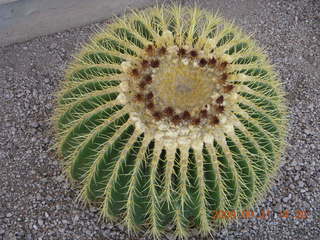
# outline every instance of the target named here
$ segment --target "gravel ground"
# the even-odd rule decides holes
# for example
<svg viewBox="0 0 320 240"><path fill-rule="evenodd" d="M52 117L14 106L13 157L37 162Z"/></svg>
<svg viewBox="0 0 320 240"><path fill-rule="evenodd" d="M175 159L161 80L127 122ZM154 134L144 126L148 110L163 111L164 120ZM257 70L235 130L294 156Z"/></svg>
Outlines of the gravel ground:
<svg viewBox="0 0 320 240"><path fill-rule="evenodd" d="M53 94L63 77L65 67L71 59L70 55L78 50L81 43L85 42L98 26L102 26L105 22L73 29L0 48L0 186L0 240L24 239L29 240L37 239L72 240L131 239L123 228L99 221L97 208L90 207L84 209L74 203L77 193L61 175L61 168L50 147L53 141L48 120L52 114L53 104ZM289 144L277 180L265 200L258 205L256 213L264 209L270 209L270 216L266 219L253 218L246 220L241 220L214 234L214 239L303 239L314 240L320 237L320 192L319 188L320 170L320 125L320 87L320 2L316 0L296 1L219 1L218 7L224 16L231 17L248 32L254 32L260 44L265 47L272 61L276 66L286 90L290 114ZM305 219L293 218L297 210L308 211ZM204 7L213 8L214 4L210 0L201 2ZM289 217L281 216L284 210L288 210ZM133 239L147 239L141 237Z"/></svg>

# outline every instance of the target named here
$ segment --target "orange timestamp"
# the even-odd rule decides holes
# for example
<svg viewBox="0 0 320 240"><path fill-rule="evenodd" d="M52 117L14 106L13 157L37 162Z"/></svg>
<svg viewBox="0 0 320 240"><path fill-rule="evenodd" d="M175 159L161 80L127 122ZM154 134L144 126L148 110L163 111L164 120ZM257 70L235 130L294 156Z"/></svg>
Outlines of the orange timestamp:
<svg viewBox="0 0 320 240"><path fill-rule="evenodd" d="M291 218L303 220L303 219L307 219L309 216L309 211L298 209L294 211L285 210L278 212L274 212L269 209L265 210L263 209L258 212L256 212L252 210L243 210L239 212L235 210L214 210L212 214L212 218L215 219L248 219L252 218L261 219L266 219L277 216L282 219L286 219Z"/></svg>

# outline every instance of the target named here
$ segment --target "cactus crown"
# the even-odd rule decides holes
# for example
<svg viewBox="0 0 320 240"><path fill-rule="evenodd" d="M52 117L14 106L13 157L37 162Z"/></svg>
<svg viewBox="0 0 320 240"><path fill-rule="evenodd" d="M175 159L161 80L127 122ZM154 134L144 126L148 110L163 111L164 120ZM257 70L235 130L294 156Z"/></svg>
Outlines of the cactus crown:
<svg viewBox="0 0 320 240"><path fill-rule="evenodd" d="M213 14L195 7L191 8L173 5L169 7L156 7L118 19L105 30L97 34L77 56L76 60L69 69L59 94L54 119L57 135L57 148L63 159L65 169L69 177L81 183L80 198L86 202L101 202L103 216L110 220L122 221L130 231L147 230L157 238L164 232L171 231L180 237L187 237L192 227L205 236L217 226L225 223L227 219L212 219L212 211L217 210L239 210L251 208L267 190L279 164L280 155L283 150L286 124L286 114L282 91L276 75L267 61L266 56L253 40L232 24Z"/></svg>

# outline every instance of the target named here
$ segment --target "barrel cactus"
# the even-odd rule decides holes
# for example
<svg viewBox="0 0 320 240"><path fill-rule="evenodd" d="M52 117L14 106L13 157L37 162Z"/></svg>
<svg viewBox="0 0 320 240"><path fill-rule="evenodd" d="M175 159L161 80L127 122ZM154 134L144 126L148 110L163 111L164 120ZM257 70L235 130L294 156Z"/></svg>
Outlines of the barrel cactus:
<svg viewBox="0 0 320 240"><path fill-rule="evenodd" d="M108 220L123 223L130 232L145 231L157 237L170 232L179 237L186 237L193 231L206 235L227 222L227 218L213 218L214 211L240 211L252 208L268 189L278 168L285 141L286 123L286 111L283 92L276 75L266 56L251 38L235 26L216 15L196 7L184 7L177 5L166 7L155 7L141 11L135 11L117 20L95 35L77 56L66 73L66 79L58 92L56 108L53 120L56 130L56 147L68 177L80 186L79 198L86 203L97 203L101 208L101 214Z"/></svg>

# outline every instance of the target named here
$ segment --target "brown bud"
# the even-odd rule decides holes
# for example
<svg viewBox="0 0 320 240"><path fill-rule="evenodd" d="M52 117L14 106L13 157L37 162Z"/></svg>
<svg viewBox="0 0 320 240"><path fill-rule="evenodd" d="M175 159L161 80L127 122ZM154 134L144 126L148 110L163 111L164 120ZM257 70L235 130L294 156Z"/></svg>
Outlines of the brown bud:
<svg viewBox="0 0 320 240"><path fill-rule="evenodd" d="M184 120L190 120L191 119L191 115L190 115L189 111L185 111L181 114L181 118Z"/></svg>
<svg viewBox="0 0 320 240"><path fill-rule="evenodd" d="M139 77L139 73L140 74L138 69L136 68L135 68L131 70L131 75L134 77Z"/></svg>
<svg viewBox="0 0 320 240"><path fill-rule="evenodd" d="M221 63L220 62L219 69L221 70L225 70L228 64L229 63L225 61Z"/></svg>
<svg viewBox="0 0 320 240"><path fill-rule="evenodd" d="M153 102L150 102L146 104L147 109L151 110L154 109L155 106Z"/></svg>
<svg viewBox="0 0 320 240"><path fill-rule="evenodd" d="M157 59L153 60L151 60L150 66L154 68L155 68L159 67L160 63L161 62Z"/></svg>
<svg viewBox="0 0 320 240"><path fill-rule="evenodd" d="M217 113L223 113L224 111L224 106L218 105L220 106L215 106L215 109Z"/></svg>
<svg viewBox="0 0 320 240"><path fill-rule="evenodd" d="M215 66L216 62L217 62L215 58L213 56L212 58L208 60L208 65L212 67Z"/></svg>
<svg viewBox="0 0 320 240"><path fill-rule="evenodd" d="M200 111L200 117L203 118L207 118L208 116L208 111L205 109L204 109Z"/></svg>
<svg viewBox="0 0 320 240"><path fill-rule="evenodd" d="M163 113L167 116L172 116L174 113L174 109L171 107L166 107L163 111Z"/></svg>
<svg viewBox="0 0 320 240"><path fill-rule="evenodd" d="M214 125L219 124L219 118L216 116L212 116L210 121L212 125L213 124Z"/></svg>
<svg viewBox="0 0 320 240"><path fill-rule="evenodd" d="M199 66L202 67L203 67L207 64L207 60L203 58L201 58L199 62Z"/></svg>
<svg viewBox="0 0 320 240"><path fill-rule="evenodd" d="M220 77L220 79L223 83L224 82L227 80L228 76L228 74L227 73L223 73Z"/></svg>
<svg viewBox="0 0 320 240"><path fill-rule="evenodd" d="M192 125L199 125L201 121L200 118L193 118L191 122Z"/></svg>
<svg viewBox="0 0 320 240"><path fill-rule="evenodd" d="M224 100L224 96L222 95L220 96L216 99L216 103L218 104L222 104Z"/></svg>
<svg viewBox="0 0 320 240"><path fill-rule="evenodd" d="M144 59L143 61L142 59L141 65L143 69L145 69L149 66L149 62L148 61Z"/></svg>
<svg viewBox="0 0 320 240"><path fill-rule="evenodd" d="M198 56L198 52L197 51L193 49L194 50L192 50L189 52L190 56L194 58Z"/></svg>
<svg viewBox="0 0 320 240"><path fill-rule="evenodd" d="M152 81L152 76L149 74L144 76L144 81L148 84L150 84Z"/></svg>
<svg viewBox="0 0 320 240"><path fill-rule="evenodd" d="M148 92L150 93L146 94L145 98L147 99L145 100L153 100L151 99L155 96L154 95L152 92Z"/></svg>
<svg viewBox="0 0 320 240"><path fill-rule="evenodd" d="M186 50L184 48L180 48L177 53L178 56L182 57L186 55Z"/></svg>
<svg viewBox="0 0 320 240"><path fill-rule="evenodd" d="M223 86L223 90L226 94L227 93L231 92L234 88L234 86L230 84L229 85Z"/></svg>
<svg viewBox="0 0 320 240"><path fill-rule="evenodd" d="M167 51L168 50L164 47L161 47L159 50L159 54L161 55L165 55Z"/></svg>
<svg viewBox="0 0 320 240"><path fill-rule="evenodd" d="M162 116L161 112L157 111L155 112L153 112L152 115L155 119L155 120L159 120L163 117Z"/></svg>
<svg viewBox="0 0 320 240"><path fill-rule="evenodd" d="M172 123L176 125L178 125L181 121L181 119L179 115L174 115L171 119Z"/></svg>
<svg viewBox="0 0 320 240"><path fill-rule="evenodd" d="M146 52L148 56L153 56L154 54L154 46L150 44L151 45L148 45L145 49Z"/></svg>
<svg viewBox="0 0 320 240"><path fill-rule="evenodd" d="M142 94L139 93L135 95L134 98L135 100L140 102L144 100L144 98Z"/></svg>
<svg viewBox="0 0 320 240"><path fill-rule="evenodd" d="M141 81L138 86L139 86L139 88L143 90L145 88L146 84L146 82L145 81Z"/></svg>

